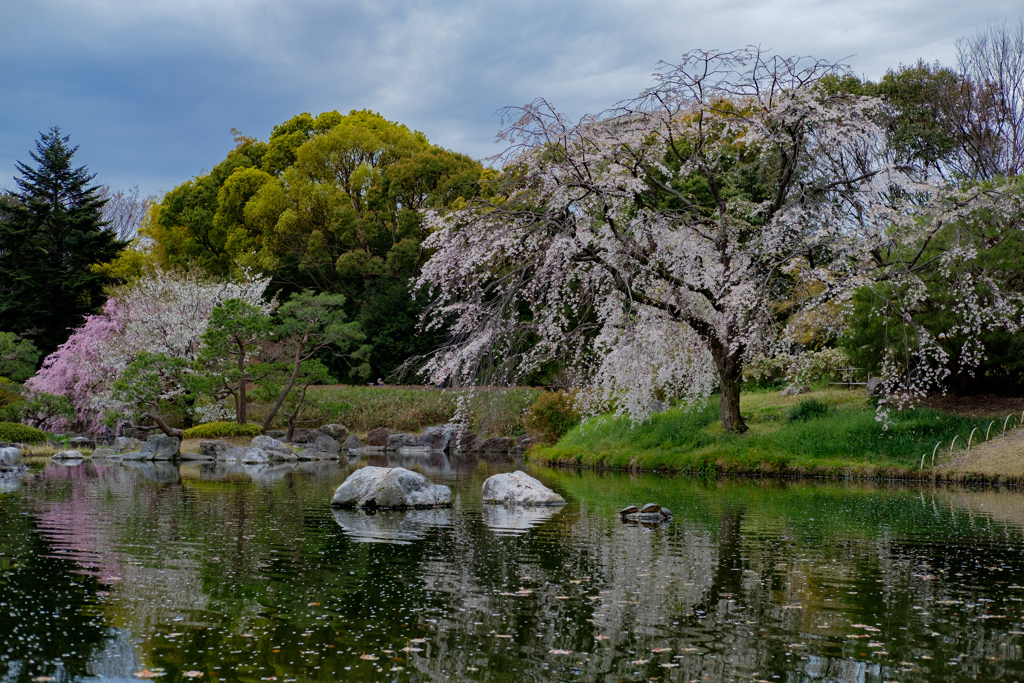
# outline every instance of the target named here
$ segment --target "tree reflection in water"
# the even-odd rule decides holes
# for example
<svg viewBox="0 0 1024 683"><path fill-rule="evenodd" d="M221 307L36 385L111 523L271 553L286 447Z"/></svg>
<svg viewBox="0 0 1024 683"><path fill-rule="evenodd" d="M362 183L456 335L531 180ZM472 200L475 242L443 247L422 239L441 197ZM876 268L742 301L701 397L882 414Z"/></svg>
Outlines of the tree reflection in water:
<svg viewBox="0 0 1024 683"><path fill-rule="evenodd" d="M457 500L451 510L331 511L330 493L356 465L333 461L250 468L209 463L157 469L113 464L35 469L0 496L0 681L129 676L144 668L179 681L186 671L221 680L647 680L942 680L1020 678L1024 589L1024 506L1020 494L819 483L703 482L662 477L533 471L570 501L564 508L509 508L481 504L480 485L503 466L407 452L398 459L451 486ZM672 508L677 520L662 528L622 524L616 511L641 499Z"/></svg>

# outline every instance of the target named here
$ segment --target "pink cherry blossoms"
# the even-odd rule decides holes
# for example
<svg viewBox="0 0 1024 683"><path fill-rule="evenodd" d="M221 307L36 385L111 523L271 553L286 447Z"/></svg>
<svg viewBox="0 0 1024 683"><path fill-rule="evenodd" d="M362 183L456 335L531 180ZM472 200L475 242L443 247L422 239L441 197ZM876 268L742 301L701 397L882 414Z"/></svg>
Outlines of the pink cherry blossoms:
<svg viewBox="0 0 1024 683"><path fill-rule="evenodd" d="M116 290L100 314L89 317L58 350L46 358L40 371L25 383L29 389L68 397L76 409L81 428L91 431L101 430L106 414L125 410L111 388L114 382L140 352L162 353L170 357L195 361L212 309L227 299L238 298L269 311L269 306L262 298L270 278L248 277L238 282L216 282L194 273L156 270L139 280Z"/></svg>

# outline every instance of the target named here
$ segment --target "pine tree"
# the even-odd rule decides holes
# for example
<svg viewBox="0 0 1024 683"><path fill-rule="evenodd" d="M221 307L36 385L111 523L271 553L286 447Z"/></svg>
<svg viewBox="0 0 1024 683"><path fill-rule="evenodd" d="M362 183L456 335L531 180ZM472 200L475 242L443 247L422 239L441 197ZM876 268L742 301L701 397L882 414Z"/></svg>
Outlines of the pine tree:
<svg viewBox="0 0 1024 683"><path fill-rule="evenodd" d="M110 276L94 271L93 265L110 261L126 246L105 228L101 213L105 202L99 195L100 188L92 183L95 176L85 167L73 168L72 159L79 147L69 145L69 136L62 136L58 126L41 135L34 152L30 152L36 167L19 162L16 166L20 176L15 178L18 189L0 197L0 329L33 339L40 349L48 353L67 340L70 330L81 323L84 315L98 310L104 302L103 290Z"/></svg>

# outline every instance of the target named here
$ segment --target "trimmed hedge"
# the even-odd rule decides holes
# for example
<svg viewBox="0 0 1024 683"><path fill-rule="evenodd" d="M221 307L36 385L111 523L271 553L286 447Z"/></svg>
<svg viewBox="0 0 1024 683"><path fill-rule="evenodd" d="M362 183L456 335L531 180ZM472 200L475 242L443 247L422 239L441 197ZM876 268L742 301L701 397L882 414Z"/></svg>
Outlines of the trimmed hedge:
<svg viewBox="0 0 1024 683"><path fill-rule="evenodd" d="M47 433L39 429L23 424L11 422L0 422L0 441L23 443L38 443L46 441L48 437Z"/></svg>
<svg viewBox="0 0 1024 683"><path fill-rule="evenodd" d="M223 437L256 436L262 434L261 426L251 423L241 424L234 422L223 421L203 424L184 430L184 438L188 439L195 438L212 438Z"/></svg>

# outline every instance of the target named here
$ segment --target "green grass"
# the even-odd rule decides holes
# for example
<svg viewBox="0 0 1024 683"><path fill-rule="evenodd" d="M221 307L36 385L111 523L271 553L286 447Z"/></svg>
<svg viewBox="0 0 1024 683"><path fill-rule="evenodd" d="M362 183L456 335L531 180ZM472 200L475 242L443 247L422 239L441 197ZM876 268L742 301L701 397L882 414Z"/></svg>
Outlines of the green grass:
<svg viewBox="0 0 1024 683"><path fill-rule="evenodd" d="M813 397L830 408L806 419L788 420L789 413L807 397L789 398L772 391L743 394L741 409L750 429L745 435L726 434L720 427L717 400L693 411L671 410L653 416L649 422L634 425L626 418L600 417L573 429L555 445L531 451L531 460L543 463L612 469L667 470L709 475L720 473L845 475L917 470L923 453L930 453L938 440L947 444L958 433L965 439L974 427L983 427L989 421L956 416L929 410L912 410L894 414L887 430L876 420L873 407L867 405L861 393L835 390L814 392Z"/></svg>

